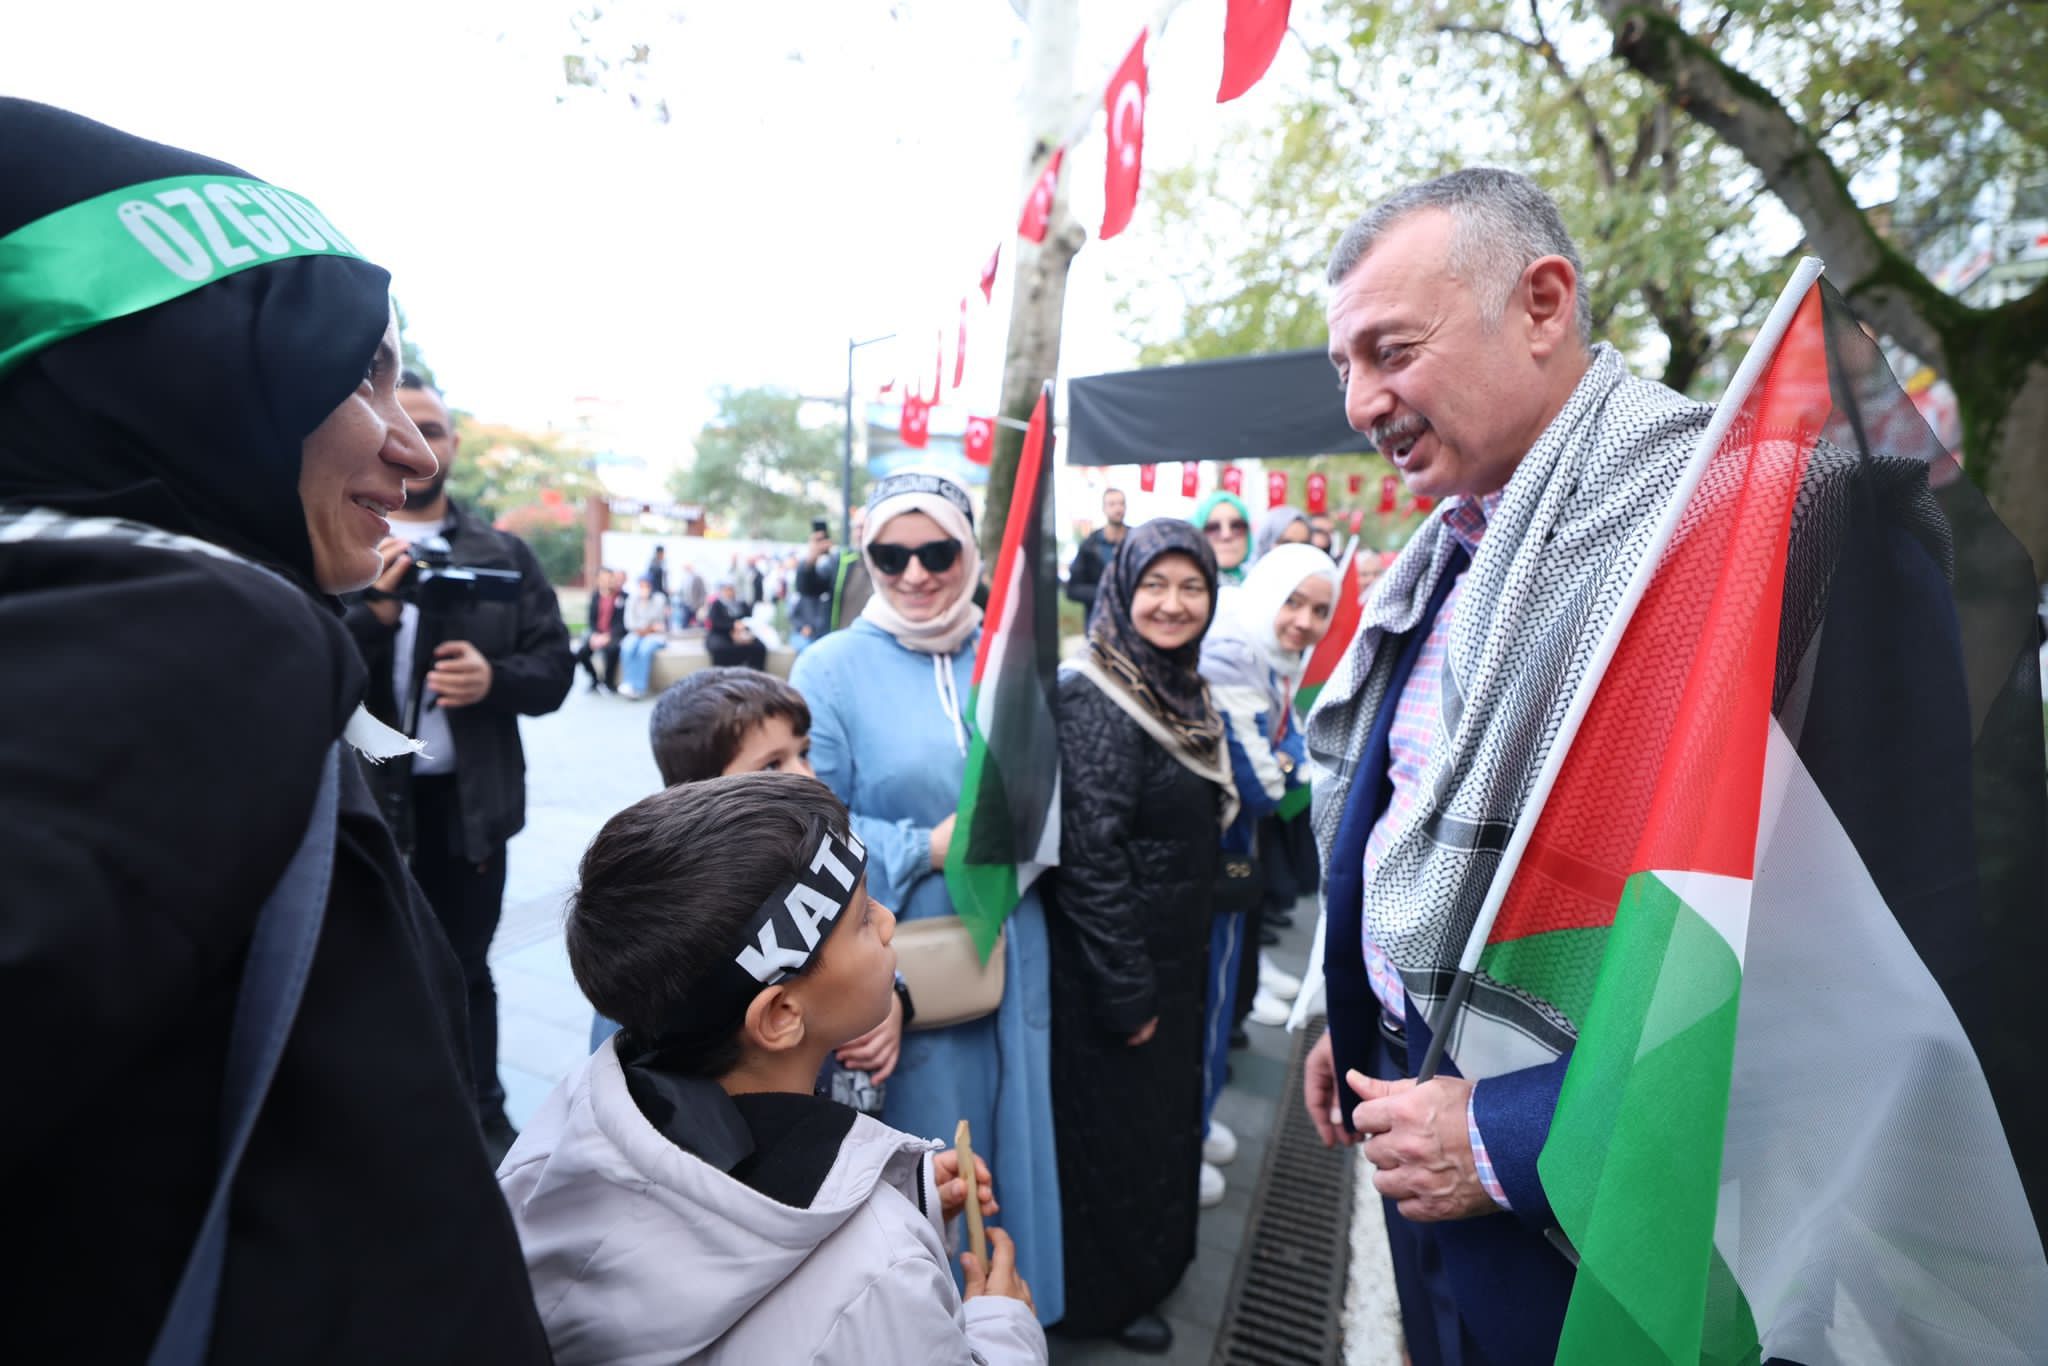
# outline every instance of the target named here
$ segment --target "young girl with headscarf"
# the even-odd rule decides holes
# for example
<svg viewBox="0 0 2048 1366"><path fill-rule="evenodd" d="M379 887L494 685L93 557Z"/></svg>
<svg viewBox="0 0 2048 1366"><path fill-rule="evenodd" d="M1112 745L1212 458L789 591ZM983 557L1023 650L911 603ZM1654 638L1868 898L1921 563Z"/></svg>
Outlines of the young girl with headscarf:
<svg viewBox="0 0 2048 1366"><path fill-rule="evenodd" d="M1127 533L1099 584L1085 655L1059 679L1062 845L1049 906L1053 961L1054 1085L1066 1227L1067 1331L1111 1337L1138 1351L1165 1351L1172 1335L1157 1310L1194 1258L1202 1116L1202 984L1220 832L1236 809L1221 723L1197 669L1201 640L1216 612L1218 571L1203 535L1184 521L1159 518Z"/></svg>
<svg viewBox="0 0 2048 1366"><path fill-rule="evenodd" d="M1200 668L1224 723L1241 812L1222 840L1225 853L1265 859L1285 856L1273 838L1259 840L1260 828L1297 815L1308 805L1309 785L1303 741L1292 713L1293 689L1308 655L1328 630L1339 580L1335 563L1311 545L1288 543L1275 546L1256 562L1243 584L1227 598L1224 612L1203 643ZM1205 1197L1221 1199L1225 1185L1219 1168L1235 1157L1236 1139L1212 1114L1224 1080L1230 1036L1262 981L1297 990L1300 984L1263 959L1258 940L1262 909L1256 897L1244 911L1214 917L1205 998Z"/></svg>
<svg viewBox="0 0 2048 1366"><path fill-rule="evenodd" d="M983 614L972 599L981 573L970 502L964 490L943 475L908 470L877 482L870 494L859 546L874 589L859 617L798 655L790 679L811 709L811 762L818 777L847 804L854 831L869 850L869 893L907 923L955 914L942 872L963 783L969 739L964 713ZM1051 1120L1050 1023L1045 916L1034 888L1004 923L1004 993L995 1013L948 1027L908 1032L884 1094L884 1122L905 1132L950 1140L960 1119L970 1120L976 1153L986 1158L1002 1193L1002 1222L1016 1240L1018 1268L1032 1287L1040 1320L1053 1323L1063 1315L1061 1209Z"/></svg>
<svg viewBox="0 0 2048 1366"><path fill-rule="evenodd" d="M452 951L393 843L353 753L389 758L408 747L361 709L367 678L333 595L366 586L381 572L385 517L437 464L398 402L399 348L385 271L369 263L309 204L224 163L137 138L51 107L0 98L0 657L0 703L12 723L0 748L0 865L6 875L6 948L0 952L0 1068L11 1088L0 1161L14 1175L6 1218L19 1258L0 1325L0 1361L545 1362L549 1357L512 1227L484 1154L466 1071L464 985ZM224 1185L224 1114L254 1114L232 1181ZM259 1001L291 1000L283 959L297 963L303 993L262 1028ZM280 1045L266 1089L249 1083L266 1040ZM277 928L305 935L303 949L254 951Z"/></svg>

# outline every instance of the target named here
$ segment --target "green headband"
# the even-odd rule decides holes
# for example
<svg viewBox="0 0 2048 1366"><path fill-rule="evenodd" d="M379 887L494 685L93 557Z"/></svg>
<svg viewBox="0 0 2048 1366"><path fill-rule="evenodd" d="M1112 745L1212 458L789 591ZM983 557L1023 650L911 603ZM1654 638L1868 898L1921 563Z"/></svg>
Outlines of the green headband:
<svg viewBox="0 0 2048 1366"><path fill-rule="evenodd" d="M319 255L361 257L360 251L303 198L260 182L231 177L196 175L158 179L106 193L46 215L0 239L0 377L51 344L105 322L160 305L228 275L274 260Z"/></svg>

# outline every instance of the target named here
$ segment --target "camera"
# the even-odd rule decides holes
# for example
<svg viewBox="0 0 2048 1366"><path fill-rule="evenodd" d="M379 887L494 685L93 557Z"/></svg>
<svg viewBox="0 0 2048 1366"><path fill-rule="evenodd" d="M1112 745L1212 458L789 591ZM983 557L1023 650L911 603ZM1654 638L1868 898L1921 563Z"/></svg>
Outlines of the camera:
<svg viewBox="0 0 2048 1366"><path fill-rule="evenodd" d="M521 574L517 571L455 565L450 543L442 536L426 537L411 548L412 564L396 596L417 604L424 611L445 611L484 602L517 602L521 589Z"/></svg>

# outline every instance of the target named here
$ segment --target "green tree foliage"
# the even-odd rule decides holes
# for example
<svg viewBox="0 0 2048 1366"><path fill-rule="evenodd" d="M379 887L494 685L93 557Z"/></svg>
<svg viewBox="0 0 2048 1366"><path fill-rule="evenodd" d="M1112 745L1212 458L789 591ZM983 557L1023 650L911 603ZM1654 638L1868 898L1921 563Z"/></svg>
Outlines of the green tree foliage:
<svg viewBox="0 0 2048 1366"><path fill-rule="evenodd" d="M589 498L605 496L589 457L571 448L558 435L529 433L506 425L480 422L470 414L457 411L453 416L460 446L446 485L449 495L495 522L508 513L555 497L578 507Z"/></svg>
<svg viewBox="0 0 2048 1366"><path fill-rule="evenodd" d="M498 528L519 536L534 552L550 582L558 586L567 586L580 580L584 566L585 534L582 519L575 506L562 499L550 496L541 501L512 509L497 520Z"/></svg>
<svg viewBox="0 0 2048 1366"><path fill-rule="evenodd" d="M1146 189L1157 215L1143 276L1123 281L1125 325L1150 362L1323 344L1321 266L1348 220L1401 185L1460 165L1509 164L1551 187L1586 259L1596 332L1682 390L1714 395L1801 244L1828 260L1831 279L1879 330L1947 375L1959 392L1966 464L2048 574L2048 286L1992 311L1971 310L1940 290L1914 265L1915 254L1970 220L1985 185L2036 186L2048 177L2048 52L2041 4L2009 0L1336 0L1295 23L1313 58L1300 100L1277 122L1226 138L1213 158L1152 177Z"/></svg>
<svg viewBox="0 0 2048 1366"><path fill-rule="evenodd" d="M724 389L718 393L718 412L698 436L694 463L674 476L670 487L677 500L703 505L709 515L724 520L732 534L790 541L802 541L813 518L828 516L840 507L841 439L837 429L805 426L800 419L803 400L794 393L772 388ZM855 498L863 493L864 474L856 469Z"/></svg>

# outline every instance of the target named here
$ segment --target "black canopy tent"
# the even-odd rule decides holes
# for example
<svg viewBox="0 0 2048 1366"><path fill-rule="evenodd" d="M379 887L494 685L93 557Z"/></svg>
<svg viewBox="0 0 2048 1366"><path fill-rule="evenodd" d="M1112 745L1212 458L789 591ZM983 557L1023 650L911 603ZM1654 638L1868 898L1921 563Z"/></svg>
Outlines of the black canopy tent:
<svg viewBox="0 0 2048 1366"><path fill-rule="evenodd" d="M1351 429L1345 417L1335 372L1323 351L1305 350L1159 367L1073 379L1068 386L1067 463L1088 466L1287 457L1370 451L1368 439Z"/></svg>

